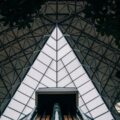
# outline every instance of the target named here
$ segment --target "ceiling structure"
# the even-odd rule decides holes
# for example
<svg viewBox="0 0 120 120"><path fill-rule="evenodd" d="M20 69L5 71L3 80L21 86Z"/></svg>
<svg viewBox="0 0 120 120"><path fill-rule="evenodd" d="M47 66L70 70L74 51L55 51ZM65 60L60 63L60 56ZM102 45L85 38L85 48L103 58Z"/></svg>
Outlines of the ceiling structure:
<svg viewBox="0 0 120 120"><path fill-rule="evenodd" d="M94 118L94 120L114 120L109 110L102 99L86 72L71 48L65 39L58 27L56 27L53 31L50 37L44 46L35 60L33 64L20 85L4 112L2 117L0 118L3 120L7 119L12 120L10 119L18 120L22 118L27 116L35 107L35 91L40 88L50 87L73 87L77 89L79 93L79 108L83 113L91 118Z"/></svg>
<svg viewBox="0 0 120 120"><path fill-rule="evenodd" d="M119 120L120 117L118 112L116 111L115 106L120 100L120 91L119 78L116 77L116 73L120 68L120 50L116 46L112 37L102 36L96 32L94 25L90 21L85 19L83 11L85 3L80 1L51 1L47 1L42 7L39 12L35 17L33 23L31 23L31 28L27 28L18 30L17 27L11 27L13 28L3 26L1 22L0 27L0 83L0 110L2 114L6 107L24 78L28 71L31 67L34 61L46 42L56 25L59 27L67 41L82 65L98 91L103 100L106 104L108 108L116 120Z"/></svg>

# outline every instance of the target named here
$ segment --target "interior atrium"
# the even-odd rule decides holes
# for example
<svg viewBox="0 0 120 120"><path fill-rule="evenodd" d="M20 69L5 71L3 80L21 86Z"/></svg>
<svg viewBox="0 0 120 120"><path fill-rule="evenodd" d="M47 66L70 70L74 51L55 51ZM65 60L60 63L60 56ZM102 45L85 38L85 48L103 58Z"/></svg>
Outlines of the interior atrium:
<svg viewBox="0 0 120 120"><path fill-rule="evenodd" d="M32 16L33 20L30 24L31 27L24 27L19 29L18 26L13 26L5 25L0 21L0 120L64 120L72 120L76 119L81 120L120 120L120 50L115 43L115 40L113 36L102 35L97 31L94 23L85 17L84 9L86 4L83 0L47 0L43 3L41 3L41 6L38 12ZM39 114L43 108L43 103L46 107L46 109L50 109L50 116L43 118L31 117L36 111L36 106ZM46 102L50 99L54 102L56 98L60 104L55 103L52 107L47 107L52 103ZM67 117L62 115L62 111L66 116L66 111L67 111ZM61 95L62 91L62 97L59 97L59 93ZM67 106L74 106L78 108L70 107ZM48 96L42 96L43 93ZM76 112L78 117L75 116ZM68 98L64 97L68 95ZM65 109L69 107L69 110ZM42 117L44 114L42 111ZM47 94L49 93L52 97ZM72 117L69 118L70 114Z"/></svg>

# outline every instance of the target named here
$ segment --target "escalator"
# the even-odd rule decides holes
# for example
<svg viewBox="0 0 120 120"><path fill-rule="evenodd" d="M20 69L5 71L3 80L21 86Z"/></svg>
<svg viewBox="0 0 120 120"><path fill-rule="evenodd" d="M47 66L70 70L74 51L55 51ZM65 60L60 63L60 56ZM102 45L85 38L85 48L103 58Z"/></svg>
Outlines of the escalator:
<svg viewBox="0 0 120 120"><path fill-rule="evenodd" d="M43 113L37 113L36 110L27 117L23 119L20 120L94 120L92 119L87 116L86 116L83 114L76 112L76 114L72 114L70 113L66 114L62 114L60 107L58 103L55 103L54 107L53 105L53 109L52 113L49 113L49 114L45 112Z"/></svg>
<svg viewBox="0 0 120 120"><path fill-rule="evenodd" d="M37 91L36 92L36 107L30 114L20 120L93 120L84 114L77 108L78 104L78 91L76 89L70 88L69 89L63 88L49 88L45 89L41 89Z"/></svg>

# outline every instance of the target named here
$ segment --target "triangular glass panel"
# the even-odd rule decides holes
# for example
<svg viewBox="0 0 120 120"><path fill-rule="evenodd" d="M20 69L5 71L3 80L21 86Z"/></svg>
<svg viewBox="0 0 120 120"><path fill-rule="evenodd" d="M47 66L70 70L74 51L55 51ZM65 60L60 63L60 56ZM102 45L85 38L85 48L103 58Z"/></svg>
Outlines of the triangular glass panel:
<svg viewBox="0 0 120 120"><path fill-rule="evenodd" d="M96 120L113 120L113 118L109 110L102 99L92 82L91 80L82 66L82 65L74 53L72 49L66 40L64 36L58 27L56 27L53 31L51 35L45 45L41 51L33 64L27 74L20 86L8 105L1 118L1 120L12 120L10 119L18 120L23 117L30 113L35 106L35 92L38 88L49 87L75 87L78 89L79 93L79 108L83 113Z"/></svg>

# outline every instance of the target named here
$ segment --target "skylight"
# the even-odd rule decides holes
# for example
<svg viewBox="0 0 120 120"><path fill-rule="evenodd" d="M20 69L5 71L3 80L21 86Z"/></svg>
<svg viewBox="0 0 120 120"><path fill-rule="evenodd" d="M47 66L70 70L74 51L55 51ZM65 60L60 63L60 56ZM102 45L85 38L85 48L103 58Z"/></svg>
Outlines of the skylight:
<svg viewBox="0 0 120 120"><path fill-rule="evenodd" d="M47 42L41 51L33 64L30 69L20 86L11 100L8 106L4 112L1 118L1 120L18 120L26 115L30 113L35 106L35 92L38 88L43 87L75 87L78 89L79 93L79 109L85 114L96 120L113 120L113 118L110 112L106 106L104 102L94 86L91 80L87 74L71 48L66 40L64 36L58 27L56 27L49 38Z"/></svg>

